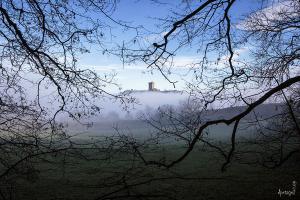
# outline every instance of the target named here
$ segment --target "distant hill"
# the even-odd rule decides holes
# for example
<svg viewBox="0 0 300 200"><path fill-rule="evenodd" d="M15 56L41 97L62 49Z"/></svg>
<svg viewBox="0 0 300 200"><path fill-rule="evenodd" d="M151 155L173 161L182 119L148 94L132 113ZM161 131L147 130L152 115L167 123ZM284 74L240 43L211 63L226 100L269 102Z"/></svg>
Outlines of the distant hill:
<svg viewBox="0 0 300 200"><path fill-rule="evenodd" d="M137 106L137 109L141 109L148 108L156 109L160 106L169 104L167 105L177 106L188 99L189 95L181 91L172 90L170 91L147 91L144 90L140 91L131 91L133 97L137 98L139 106ZM283 104L268 103L270 104L262 104L258 106L250 113L245 117L245 119L266 118L272 117L272 116L280 114L284 108ZM238 106L234 107L229 107L220 109L212 110L207 111L207 115L206 115L208 119L219 119L224 118L228 119L242 112L248 108L245 106Z"/></svg>
<svg viewBox="0 0 300 200"><path fill-rule="evenodd" d="M130 113L125 112L116 102L106 102L102 106L106 112L102 112L102 115L94 118L89 121L93 123L93 126L88 128L74 123L69 124L69 130L73 133L86 133L87 136L112 135L115 134L117 127L123 133L143 136L141 135L147 136L151 131L155 131L153 127L146 123L137 119L137 116L142 112L154 112L159 107L167 104L176 107L180 105L189 98L189 94L179 91L156 91L134 90L129 91L125 91L137 100L137 104L134 104L133 109L128 112ZM236 107L229 107L215 110L211 109L201 114L202 119L203 121L219 119L229 119L247 109L247 106L238 106ZM253 121L256 117L260 119L265 119L283 112L284 106L283 104L263 104L255 108L253 112L249 113L244 119ZM232 126L219 125L209 127L211 137L226 138L228 139L232 130ZM243 137L247 134L244 130ZM242 127L242 122L240 126ZM248 130L247 132L252 132Z"/></svg>
<svg viewBox="0 0 300 200"><path fill-rule="evenodd" d="M243 119L253 119L257 118L261 119L264 118L269 118L271 117L282 113L284 109L284 105L282 104L262 104L258 106ZM239 106L237 107L230 107L217 110L212 110L207 112L208 119L220 119L224 118L228 119L231 118L247 109L247 107L245 106Z"/></svg>
<svg viewBox="0 0 300 200"><path fill-rule="evenodd" d="M118 120L123 118L130 119L136 119L136 115L141 112L148 111L155 111L159 107L164 105L179 106L189 98L189 94L185 92L181 91L173 90L162 91L156 90L157 91L141 90L128 90L123 92L129 94L136 99L136 104L131 105L129 110L127 112L123 110L120 105L116 102L104 102L102 106L103 110L102 115L105 118L101 120L109 119L110 121L114 119ZM254 119L256 116L260 118L267 118L280 113L283 109L283 104L262 104L257 107L253 112L246 116L246 119ZM212 110L207 111L206 119L213 119L230 118L246 109L246 106L239 106L235 107L229 107L220 109Z"/></svg>
<svg viewBox="0 0 300 200"><path fill-rule="evenodd" d="M170 105L176 107L181 105L186 102L190 97L188 93L186 92L174 90L161 91L157 90L156 91L142 90L128 90L123 93L128 93L136 99L137 104L130 104L128 110L124 110L120 102L112 100L107 99L99 101L99 106L101 109L99 115L92 115L90 118L84 119L84 122L91 123L89 122L95 123L109 121L136 120L138 115L139 117L142 112L155 112L157 108L165 105ZM258 106L255 110L245 117L247 119L254 119L256 115L260 118L267 118L274 115L282 112L283 108L283 104L263 104ZM239 106L235 107L230 107L219 109L206 111L206 114L201 116L207 120L214 119L219 119L223 118L228 119L241 112L247 108L244 106ZM64 117L62 121L73 121ZM214 107L218 107L215 104Z"/></svg>

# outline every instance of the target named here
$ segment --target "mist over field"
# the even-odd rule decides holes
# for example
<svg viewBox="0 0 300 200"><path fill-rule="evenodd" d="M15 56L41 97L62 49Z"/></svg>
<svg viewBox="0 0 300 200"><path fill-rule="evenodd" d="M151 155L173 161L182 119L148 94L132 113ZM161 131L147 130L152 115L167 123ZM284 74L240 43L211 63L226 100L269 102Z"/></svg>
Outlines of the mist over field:
<svg viewBox="0 0 300 200"><path fill-rule="evenodd" d="M179 106L183 103L187 101L189 96L185 93L180 91L146 91L148 90L137 91L131 90L133 91L129 91L129 95L135 99L135 102L128 105L128 108L124 109L120 103L121 102L106 100L108 101L101 102L102 109L100 114L93 117L89 117L85 122L91 126L88 126L70 121L66 122L71 133L83 133L80 135L85 136L90 135L94 136L107 135L111 135L116 134L115 128L117 127L122 130L124 130L123 132L128 134L141 135L147 134L147 130L151 132L153 129L150 125L142 121L142 116L145 114L154 114L159 107L167 105L175 107Z"/></svg>
<svg viewBox="0 0 300 200"><path fill-rule="evenodd" d="M139 113L144 112L147 110L152 111L156 110L159 107L164 105L177 106L178 106L189 98L189 96L186 92L182 91L151 91L143 90L139 91L131 90L133 91L129 91L129 95L133 97L135 99L134 103L128 105L128 109L126 110L122 109L122 107L116 102L117 103L109 102L104 102L103 105L103 114L104 116L112 112L116 112L119 116L120 118L124 118L125 119L130 116L134 119L138 117ZM109 120L109 115L108 118Z"/></svg>
<svg viewBox="0 0 300 200"><path fill-rule="evenodd" d="M70 132L71 135L78 135L77 137L82 138L110 136L121 134L130 135L142 139L148 138L159 131L145 120L145 117L153 115L154 119L159 108L169 107L174 109L175 112L181 112L180 108L184 105L187 105L192 102L190 96L186 93L182 91L146 91L148 90L136 91L132 90L129 95L136 99L135 103L131 104L127 110L122 108L117 102L103 102L103 109L100 115L90 118L82 124L70 121L67 124L67 128ZM283 109L283 104L262 104L255 109L242 121L238 131L237 138L248 138L255 137L257 130L249 124L258 119L263 120L282 113ZM244 106L239 106L235 107L230 107L219 109L210 109L200 115L203 122L211 120L224 119L230 119L247 108ZM216 125L206 129L204 137L214 139L220 139L227 142L230 142L230 135L234 125ZM176 141L170 138L169 142L176 143ZM167 127L169 122L165 122Z"/></svg>

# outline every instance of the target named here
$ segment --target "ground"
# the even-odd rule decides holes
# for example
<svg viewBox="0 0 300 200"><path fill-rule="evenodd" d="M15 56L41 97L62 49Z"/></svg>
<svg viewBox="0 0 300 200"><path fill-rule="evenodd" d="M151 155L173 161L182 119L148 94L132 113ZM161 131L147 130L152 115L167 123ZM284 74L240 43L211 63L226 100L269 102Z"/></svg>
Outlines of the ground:
<svg viewBox="0 0 300 200"><path fill-rule="evenodd" d="M65 200L82 200L95 199L123 187L125 185L118 186L104 187L103 182L112 181L122 178L118 175L127 170L127 185L133 185L144 181L149 182L140 186L132 187L132 191L136 194L159 194L162 192L178 199L228 199L232 200L237 199L296 199L300 197L300 192L296 187L296 195L289 197L285 195L279 197L278 193L279 189L284 190L292 190L292 184L294 180L300 184L300 169L298 164L291 163L274 170L270 170L255 166L244 165L232 163L226 172L221 172L220 168L223 161L215 152L200 152L200 150L195 150L187 159L171 170L159 169L152 167L142 167L142 164L136 164L136 167L132 170L132 158L120 154L110 161L106 160L94 160L90 161L78 159L66 159L67 165L58 164L36 163L39 169L39 177L31 177L31 181L24 179L18 179L14 186L15 188L13 196L15 199L30 200L52 200L56 199ZM175 157L181 150L181 146L174 145L164 149L164 153ZM161 152L155 152L151 156L159 156ZM93 154L95 159L97 152L88 152ZM122 195L127 192L115 193ZM63 158L58 156L57 161Z"/></svg>

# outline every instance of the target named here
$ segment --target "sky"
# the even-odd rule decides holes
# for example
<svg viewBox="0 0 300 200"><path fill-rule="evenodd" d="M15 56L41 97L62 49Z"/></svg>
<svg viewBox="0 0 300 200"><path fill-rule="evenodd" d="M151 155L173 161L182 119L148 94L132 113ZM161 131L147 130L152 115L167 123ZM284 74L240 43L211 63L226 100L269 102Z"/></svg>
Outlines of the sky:
<svg viewBox="0 0 300 200"><path fill-rule="evenodd" d="M148 87L148 82L153 81L155 82L158 89L163 90L182 90L185 86L185 80L190 77L181 76L187 74L187 69L182 67L178 67L172 71L175 73L170 76L171 81L177 81L174 88L172 84L167 81L158 71L151 71L147 70L146 65L142 63L137 63L129 65L124 65L119 58L111 55L103 55L101 50L98 49L97 46L91 46L91 53L82 55L79 59L79 65L94 70L101 75L104 73L117 73L116 82L121 85L122 90L146 90ZM181 1L168 0L162 1L167 3L170 5L160 4L156 4L149 0L138 0L134 1L128 0L121 0L118 4L116 9L112 16L114 19L129 22L132 26L137 26L141 25L150 31L157 32L159 29L155 26L159 23L156 18L164 17L170 13L170 8L172 8ZM257 0L238 0L238 2L231 12L231 16L238 20L242 19L244 15L260 7L260 5ZM186 51L177 56L174 62L175 65L182 66L190 62L199 59L199 55ZM128 31L122 31L117 33L123 35L116 40L120 42L128 40L132 37L132 32ZM120 31L121 28L117 25L113 25L116 29Z"/></svg>

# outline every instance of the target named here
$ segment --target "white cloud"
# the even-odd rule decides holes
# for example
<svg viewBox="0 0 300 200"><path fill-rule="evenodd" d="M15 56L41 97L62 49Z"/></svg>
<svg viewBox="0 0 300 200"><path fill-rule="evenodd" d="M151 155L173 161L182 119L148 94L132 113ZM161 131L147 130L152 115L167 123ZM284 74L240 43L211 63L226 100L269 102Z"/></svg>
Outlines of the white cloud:
<svg viewBox="0 0 300 200"><path fill-rule="evenodd" d="M286 20L283 18L287 17L296 16L294 15L299 16L300 14L297 10L296 6L295 5L296 0L281 0L276 3L269 6L252 14L248 17L236 25L236 29L237 28L241 30L251 30L258 29L262 26L268 25L268 26L272 25L272 21L277 20Z"/></svg>
<svg viewBox="0 0 300 200"><path fill-rule="evenodd" d="M174 56L173 63L173 67L188 68L192 67L193 64L198 63L199 63L201 59L200 58L199 56L176 56L175 58Z"/></svg>
<svg viewBox="0 0 300 200"><path fill-rule="evenodd" d="M106 65L83 65L82 64L83 68L87 68L93 70L97 72L118 72L126 70L137 70L141 71L146 69L146 68L139 65L127 65L123 66L122 64L108 64Z"/></svg>

